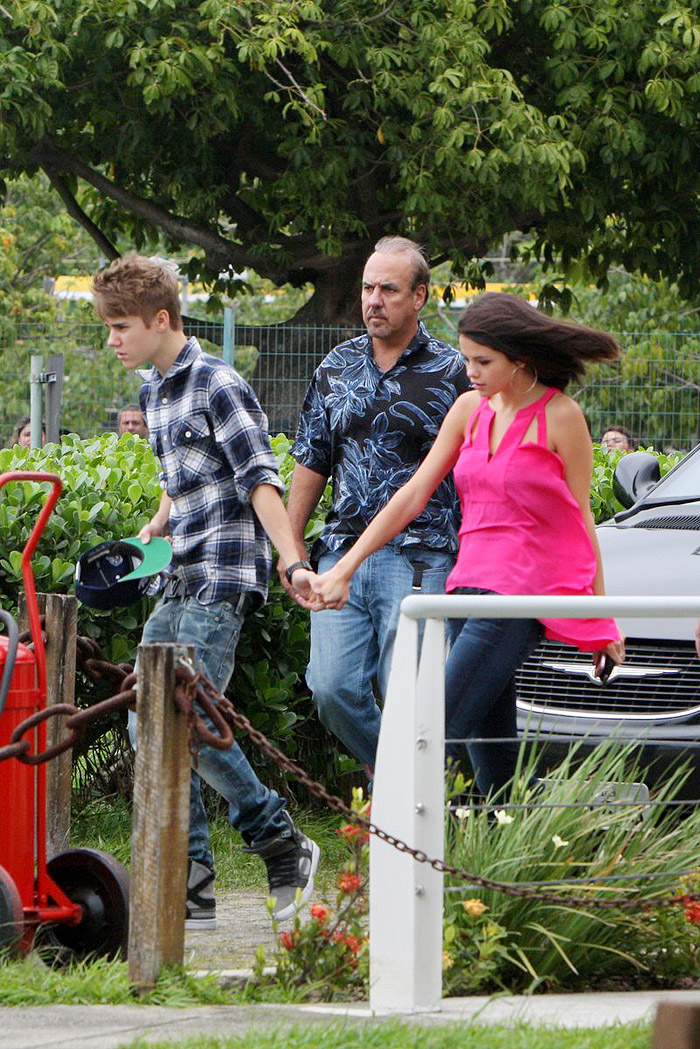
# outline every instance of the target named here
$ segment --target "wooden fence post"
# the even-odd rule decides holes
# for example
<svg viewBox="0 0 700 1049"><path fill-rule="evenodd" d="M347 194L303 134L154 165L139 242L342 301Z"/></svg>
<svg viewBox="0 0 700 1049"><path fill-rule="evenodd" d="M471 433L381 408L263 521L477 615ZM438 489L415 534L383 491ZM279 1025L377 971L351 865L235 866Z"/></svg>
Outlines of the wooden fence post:
<svg viewBox="0 0 700 1049"><path fill-rule="evenodd" d="M146 991L154 986L160 970L166 965L181 965L184 957L184 928L186 897L186 867L189 818L190 762L186 717L175 707L174 699L176 666L182 656L194 663L194 648L171 643L139 645L137 710L138 723L134 786L129 939L128 953L130 982L137 991Z"/></svg>
<svg viewBox="0 0 700 1049"><path fill-rule="evenodd" d="M59 703L74 704L75 691L77 620L77 600L74 595L52 594L37 594L39 613L45 616L47 697L47 706ZM69 847L71 810L72 751L70 749L48 763L46 769L46 854L48 859ZM52 746L66 735L62 718L51 718L47 723L47 746ZM23 593L20 597L19 625L22 632L30 628Z"/></svg>
<svg viewBox="0 0 700 1049"><path fill-rule="evenodd" d="M677 1003L668 1001L660 1003L657 1008L656 1016L652 1036L651 1049L700 1049L700 1004Z"/></svg>

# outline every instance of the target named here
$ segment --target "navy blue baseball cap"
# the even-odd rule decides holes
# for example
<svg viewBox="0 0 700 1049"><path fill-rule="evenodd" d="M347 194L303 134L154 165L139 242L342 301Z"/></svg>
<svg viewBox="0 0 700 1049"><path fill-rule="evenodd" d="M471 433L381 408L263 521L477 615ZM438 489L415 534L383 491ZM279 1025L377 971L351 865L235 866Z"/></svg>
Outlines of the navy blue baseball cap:
<svg viewBox="0 0 700 1049"><path fill-rule="evenodd" d="M150 584L151 577L167 567L172 557L172 546L163 538L153 538L147 545L135 538L102 542L82 555L77 562L75 576L75 593L81 602L93 608L106 609L128 605L144 596Z"/></svg>

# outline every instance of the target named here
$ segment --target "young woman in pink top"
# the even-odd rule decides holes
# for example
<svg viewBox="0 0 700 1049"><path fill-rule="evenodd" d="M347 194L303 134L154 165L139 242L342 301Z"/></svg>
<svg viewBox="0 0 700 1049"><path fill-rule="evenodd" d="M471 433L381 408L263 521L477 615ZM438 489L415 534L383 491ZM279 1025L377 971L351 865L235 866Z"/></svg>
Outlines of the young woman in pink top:
<svg viewBox="0 0 700 1049"><path fill-rule="evenodd" d="M548 316L514 295L485 293L464 311L458 323L459 343L474 390L460 396L445 419L431 451L413 477L394 496L340 561L312 585L328 608L340 608L347 600L349 579L363 559L390 540L419 514L439 482L453 469L462 509L459 554L447 582L447 592L517 594L604 594L604 581L589 498L594 453L584 416L578 404L562 392L570 381L583 375L586 361L611 360L620 354L616 341L608 334ZM479 789L485 796L500 789L513 775L518 757L514 673L544 635L573 644L592 654L597 667L606 653L616 664L624 659L624 644L614 620L607 619L570 620L474 619L457 622L446 669L446 754L456 759L466 739L507 737L511 742L466 744Z"/></svg>

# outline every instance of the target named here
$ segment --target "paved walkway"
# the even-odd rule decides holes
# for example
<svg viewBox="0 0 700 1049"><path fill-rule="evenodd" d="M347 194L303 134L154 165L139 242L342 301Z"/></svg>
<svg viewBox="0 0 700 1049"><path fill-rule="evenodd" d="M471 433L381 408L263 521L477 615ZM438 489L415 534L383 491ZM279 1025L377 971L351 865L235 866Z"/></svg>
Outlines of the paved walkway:
<svg viewBox="0 0 700 1049"><path fill-rule="evenodd" d="M216 1006L178 1009L158 1006L51 1006L23 1008L0 1007L0 1044L3 1049L123 1049L139 1038L146 1042L170 1040L175 1048L180 1040L197 1034L232 1038L254 1029L279 1028L282 1032L292 1024L329 1023L372 1024L385 1021L386 1017L373 1017L365 1004L360 1004L348 1006L298 1006L276 1005ZM700 1005L700 992L678 991L577 995L538 995L530 997L477 997L445 1000L440 1013L397 1016L400 1020L412 1024L431 1025L448 1023L509 1024L523 1022L564 1028L599 1027L641 1020L652 1021L658 1004L663 1001Z"/></svg>
<svg viewBox="0 0 700 1049"><path fill-rule="evenodd" d="M252 965L258 947L263 946L267 951L274 948L275 942L272 924L266 908L266 893L250 891L222 894L217 892L217 930L201 932L185 932L185 965L196 970L211 969L222 970L248 968Z"/></svg>

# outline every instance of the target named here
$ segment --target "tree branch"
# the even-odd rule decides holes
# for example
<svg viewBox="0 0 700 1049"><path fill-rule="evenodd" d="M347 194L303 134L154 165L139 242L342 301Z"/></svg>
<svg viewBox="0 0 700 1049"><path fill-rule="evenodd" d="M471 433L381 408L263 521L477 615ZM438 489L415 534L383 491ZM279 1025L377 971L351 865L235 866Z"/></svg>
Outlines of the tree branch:
<svg viewBox="0 0 700 1049"><path fill-rule="evenodd" d="M105 256L110 260L118 257L119 252L84 211L78 203L75 197L70 191L65 181L50 163L44 163L42 167L53 187L60 196L69 215L77 221L87 232Z"/></svg>
<svg viewBox="0 0 700 1049"><path fill-rule="evenodd" d="M159 205L129 192L85 164L77 157L59 148L47 140L42 140L31 152L32 158L46 170L53 183L56 170L68 171L87 182L105 196L121 205L139 217L161 229L176 240L196 244L205 250L208 264L215 270L227 268L232 265L240 268L254 264L249 254L239 246L210 229L185 217L170 213ZM116 257L118 252L105 238L104 243L110 247L110 258Z"/></svg>

